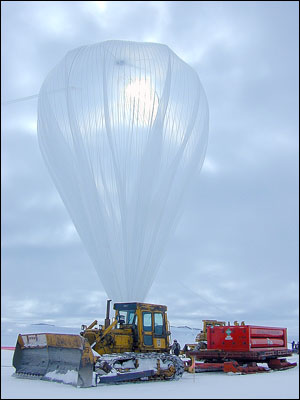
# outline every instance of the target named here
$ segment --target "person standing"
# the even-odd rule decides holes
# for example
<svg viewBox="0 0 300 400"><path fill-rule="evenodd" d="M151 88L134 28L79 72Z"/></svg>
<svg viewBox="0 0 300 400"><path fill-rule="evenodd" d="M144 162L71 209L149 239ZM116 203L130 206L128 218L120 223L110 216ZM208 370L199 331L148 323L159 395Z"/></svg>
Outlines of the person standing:
<svg viewBox="0 0 300 400"><path fill-rule="evenodd" d="M176 339L175 338L172 346L171 349L173 351L171 352L177 356L179 356L180 350L180 345Z"/></svg>

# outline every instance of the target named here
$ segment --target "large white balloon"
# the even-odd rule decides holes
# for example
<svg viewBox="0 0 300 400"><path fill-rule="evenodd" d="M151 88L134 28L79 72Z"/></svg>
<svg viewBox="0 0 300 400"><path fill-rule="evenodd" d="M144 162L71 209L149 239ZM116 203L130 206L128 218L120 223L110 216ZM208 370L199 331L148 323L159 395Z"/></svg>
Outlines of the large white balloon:
<svg viewBox="0 0 300 400"><path fill-rule="evenodd" d="M78 232L91 258L108 296L115 301L143 301L151 286L161 262L166 244L177 223L186 190L195 172L201 168L206 151L208 132L208 107L206 97L196 72L165 45L122 41L108 41L71 50L46 78L39 93L38 106L38 135L40 147L53 179Z"/></svg>

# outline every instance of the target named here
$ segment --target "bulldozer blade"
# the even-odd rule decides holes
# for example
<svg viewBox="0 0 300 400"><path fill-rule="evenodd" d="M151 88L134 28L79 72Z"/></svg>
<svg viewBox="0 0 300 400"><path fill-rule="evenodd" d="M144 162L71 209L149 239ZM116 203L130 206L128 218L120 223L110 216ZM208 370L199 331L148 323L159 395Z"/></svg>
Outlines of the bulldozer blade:
<svg viewBox="0 0 300 400"><path fill-rule="evenodd" d="M40 333L39 334L19 335L16 346L13 358L13 365L17 371L13 375L20 378L38 379L63 383L81 387L88 387L93 386L93 376L94 358L89 344L84 338L78 335Z"/></svg>

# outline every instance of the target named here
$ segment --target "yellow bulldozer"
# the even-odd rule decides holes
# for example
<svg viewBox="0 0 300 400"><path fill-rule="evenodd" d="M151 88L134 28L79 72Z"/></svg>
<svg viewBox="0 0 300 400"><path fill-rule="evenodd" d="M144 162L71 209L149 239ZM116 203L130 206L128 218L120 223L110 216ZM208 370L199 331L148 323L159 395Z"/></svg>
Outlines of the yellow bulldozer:
<svg viewBox="0 0 300 400"><path fill-rule="evenodd" d="M194 350L206 349L207 347L207 331L208 327L215 326L225 326L226 322L224 321L210 320L202 320L203 326L202 330L198 333L195 339L195 343L189 344L185 344L182 351L181 352L182 355L186 354L186 352Z"/></svg>
<svg viewBox="0 0 300 400"><path fill-rule="evenodd" d="M184 365L180 358L170 353L169 337L171 333L169 323L167 319L167 306L134 302L114 304L115 316L111 323L109 313L111 300L108 300L104 325L99 325L97 320L88 326L82 325L80 335L46 333L30 334L19 334L13 359L13 365L17 371L13 375L20 378L40 379L66 383L81 387L89 387L104 383L114 383L126 381L160 379L168 380L180 378L184 371Z"/></svg>
<svg viewBox="0 0 300 400"><path fill-rule="evenodd" d="M207 348L207 329L208 327L221 326L225 326L227 322L223 321L211 320L203 320L203 328L200 332L196 337L195 341L197 342L196 347L196 349L202 349Z"/></svg>

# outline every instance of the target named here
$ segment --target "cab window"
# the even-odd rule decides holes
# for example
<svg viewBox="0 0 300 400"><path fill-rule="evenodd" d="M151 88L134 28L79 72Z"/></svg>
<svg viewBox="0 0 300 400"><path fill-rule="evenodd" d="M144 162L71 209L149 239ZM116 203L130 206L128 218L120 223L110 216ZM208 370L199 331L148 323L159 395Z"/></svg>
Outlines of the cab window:
<svg viewBox="0 0 300 400"><path fill-rule="evenodd" d="M163 318L162 313L154 313L154 333L158 335L162 335L163 333Z"/></svg>
<svg viewBox="0 0 300 400"><path fill-rule="evenodd" d="M135 316L135 312L133 311L128 311L128 320L127 324L133 324L134 316Z"/></svg>
<svg viewBox="0 0 300 400"><path fill-rule="evenodd" d="M152 331L152 313L148 312L143 312L143 330L146 331Z"/></svg>
<svg viewBox="0 0 300 400"><path fill-rule="evenodd" d="M121 310L123 311L119 311L119 315L123 316L124 318L124 323L127 324L133 324L135 313L135 311L129 311L131 310L125 311Z"/></svg>

